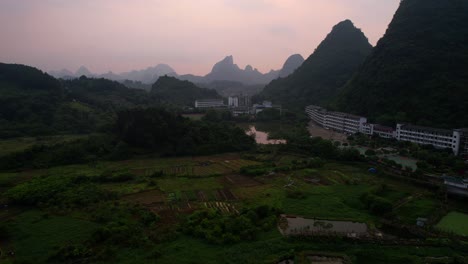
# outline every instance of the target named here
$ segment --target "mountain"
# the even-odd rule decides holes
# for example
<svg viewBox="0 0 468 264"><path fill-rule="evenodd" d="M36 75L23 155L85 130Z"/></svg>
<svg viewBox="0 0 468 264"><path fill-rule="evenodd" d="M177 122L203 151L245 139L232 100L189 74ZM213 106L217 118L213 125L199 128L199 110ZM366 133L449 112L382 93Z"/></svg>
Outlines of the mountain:
<svg viewBox="0 0 468 264"><path fill-rule="evenodd" d="M10 137L34 134L45 134L53 132L54 115L64 98L64 90L59 81L48 75L32 67L14 64L6 64L0 63L0 137Z"/></svg>
<svg viewBox="0 0 468 264"><path fill-rule="evenodd" d="M47 74L35 68L23 65L9 64L0 63L0 138L5 138L23 136L33 136L71 133L75 134L95 132L100 128L112 122L116 115L117 111L138 106L154 106L159 104L159 100L144 90L130 89L117 82L104 79L92 79L84 76L70 80L58 80ZM86 72L82 69L81 73Z"/></svg>
<svg viewBox="0 0 468 264"><path fill-rule="evenodd" d="M255 95L262 91L265 86L261 84L251 85L247 85L240 82L228 81L214 81L209 83L202 83L196 84L200 87L204 88L213 89L217 91L221 95L224 97L234 96L242 94L242 95L251 96Z"/></svg>
<svg viewBox="0 0 468 264"><path fill-rule="evenodd" d="M340 110L365 115L381 123L410 122L421 125L450 128L461 127L468 127L468 26L468 1L460 0L404 0L400 5L384 36L378 43L374 50L354 77L345 88L338 101L337 105Z"/></svg>
<svg viewBox="0 0 468 264"><path fill-rule="evenodd" d="M216 81L224 81L239 82L247 85L258 84L265 84L278 77L278 71L271 70L271 71L265 74L261 73L257 69L252 67L251 65L247 65L244 69L239 68L238 64L234 64L233 56L227 56L222 60L215 64L212 69L211 72L204 76L185 75L179 76L180 79L187 80L196 83L210 83Z"/></svg>
<svg viewBox="0 0 468 264"><path fill-rule="evenodd" d="M91 77L95 75L91 73L85 66L81 66L75 73L76 78L77 77L84 76Z"/></svg>
<svg viewBox="0 0 468 264"><path fill-rule="evenodd" d="M302 65L305 60L304 59L301 54L294 54L289 57L284 64L280 72L279 73L279 77L283 78L288 76L291 74L298 68Z"/></svg>
<svg viewBox="0 0 468 264"><path fill-rule="evenodd" d="M341 87L348 81L370 53L372 48L366 37L360 29L356 28L350 20L346 20L334 26L332 30L320 44L312 55L293 73L285 78L280 78L267 85L259 97L263 99L268 99L292 109L302 110L304 106L310 104L326 104L332 100L339 92Z"/></svg>
<svg viewBox="0 0 468 264"><path fill-rule="evenodd" d="M50 71L49 74L54 77L57 78L61 78L65 79L74 78L75 74L72 72L66 69L61 69L63 70L55 71Z"/></svg>
<svg viewBox="0 0 468 264"><path fill-rule="evenodd" d="M135 70L127 72L120 73L116 73L110 72L103 74L96 74L89 71L86 67L82 66L74 73L68 70L64 69L60 71L50 71L51 75L57 78L67 79L78 78L82 76L109 79L107 80L122 81L127 80L140 82L148 84L152 84L161 76L167 75L170 76L177 76L177 73L169 65L165 64L158 64L158 65L144 69L140 70Z"/></svg>
<svg viewBox="0 0 468 264"><path fill-rule="evenodd" d="M156 82L159 77L167 75L170 76L177 76L177 74L173 68L166 64L158 64L158 65L141 70L137 71L126 72L116 75L119 77L112 80L126 80L139 81L143 83L152 83Z"/></svg>
<svg viewBox="0 0 468 264"><path fill-rule="evenodd" d="M215 90L200 88L194 84L188 81L184 81L168 76L162 76L154 83L151 89L151 95L157 97L161 102L183 106L193 106L196 99L203 99L222 98Z"/></svg>

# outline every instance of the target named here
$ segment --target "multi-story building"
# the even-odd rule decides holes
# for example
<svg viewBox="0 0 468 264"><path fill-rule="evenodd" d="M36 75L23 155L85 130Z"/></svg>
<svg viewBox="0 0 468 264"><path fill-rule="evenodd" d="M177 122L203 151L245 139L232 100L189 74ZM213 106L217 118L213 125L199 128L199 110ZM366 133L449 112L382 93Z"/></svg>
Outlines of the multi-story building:
<svg viewBox="0 0 468 264"><path fill-rule="evenodd" d="M395 129L391 127L383 126L376 124L374 124L373 127L373 134L375 134L382 138L394 138L396 137L396 133Z"/></svg>
<svg viewBox="0 0 468 264"><path fill-rule="evenodd" d="M453 153L458 156L459 152L460 140L461 135L460 131L456 130L452 130L432 128L412 125L406 124L397 124L396 136L399 141L407 141L425 145L431 145L437 148L443 149L446 148L452 149Z"/></svg>
<svg viewBox="0 0 468 264"><path fill-rule="evenodd" d="M366 118L345 113L328 111L327 109L318 106L310 105L305 110L308 116L317 124L327 129L332 129L339 132L350 134L354 134L359 132L368 135L378 135L383 138L395 138L400 141L407 141L419 144L431 145L441 149L447 148L452 150L455 155L461 155L468 160L468 128L450 130L418 126L407 124L398 124L396 128L388 127L377 124L368 124Z"/></svg>
<svg viewBox="0 0 468 264"><path fill-rule="evenodd" d="M456 130L460 135L459 152L459 156L460 155L468 159L468 128L464 128Z"/></svg>
<svg viewBox="0 0 468 264"><path fill-rule="evenodd" d="M350 134L354 134L359 132L365 128L363 127L370 128L366 127L367 119L364 117L357 116L345 113L328 111L322 107L314 106L309 106L305 109L310 118L320 125L327 129L331 129L336 131Z"/></svg>
<svg viewBox="0 0 468 264"><path fill-rule="evenodd" d="M367 135L373 135L374 133L374 126L373 124L365 123L362 127L360 132Z"/></svg>
<svg viewBox="0 0 468 264"><path fill-rule="evenodd" d="M225 105L223 101L223 99L201 99L195 101L195 108L220 108L225 107Z"/></svg>
<svg viewBox="0 0 468 264"><path fill-rule="evenodd" d="M231 107L250 107L251 103L251 100L249 96L240 95L238 96L229 96L228 99L228 106Z"/></svg>
<svg viewBox="0 0 468 264"><path fill-rule="evenodd" d="M230 96L228 99L228 106L231 107L239 107L239 97L235 96Z"/></svg>

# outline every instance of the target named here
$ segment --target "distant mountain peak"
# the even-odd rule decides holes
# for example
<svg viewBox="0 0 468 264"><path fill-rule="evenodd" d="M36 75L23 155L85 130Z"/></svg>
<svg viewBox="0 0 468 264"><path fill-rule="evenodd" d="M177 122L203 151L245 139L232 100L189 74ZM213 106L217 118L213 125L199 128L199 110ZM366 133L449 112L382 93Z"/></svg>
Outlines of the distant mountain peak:
<svg viewBox="0 0 468 264"><path fill-rule="evenodd" d="M296 69L300 67L304 61L304 58L299 54L294 54L289 57L284 64L278 76L283 78L288 76L293 73Z"/></svg>
<svg viewBox="0 0 468 264"><path fill-rule="evenodd" d="M85 66L80 66L78 70L76 71L75 75L79 77L81 76L85 76L90 77L93 75Z"/></svg>

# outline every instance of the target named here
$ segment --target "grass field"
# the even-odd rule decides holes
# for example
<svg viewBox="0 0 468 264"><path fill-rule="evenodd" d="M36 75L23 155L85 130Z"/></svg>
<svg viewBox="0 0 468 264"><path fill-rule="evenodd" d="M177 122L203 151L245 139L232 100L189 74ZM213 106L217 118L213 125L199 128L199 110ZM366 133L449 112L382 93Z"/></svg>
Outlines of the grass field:
<svg viewBox="0 0 468 264"><path fill-rule="evenodd" d="M468 214L465 214L457 212L451 212L443 218L437 225L437 227L445 231L447 231L452 232L458 235L467 236L468 236Z"/></svg>
<svg viewBox="0 0 468 264"><path fill-rule="evenodd" d="M437 210L438 203L436 200L428 198L420 198L413 200L406 204L394 212L401 218L401 220L407 224L414 225L416 222L417 218L430 218L436 208Z"/></svg>
<svg viewBox="0 0 468 264"><path fill-rule="evenodd" d="M22 260L28 263L39 263L47 261L44 257L56 250L61 246L72 243L80 242L88 239L92 232L96 229L97 225L91 222L86 221L65 216L49 216L48 214L35 210L24 213L16 217L11 225L9 225L10 233L15 234L11 242L13 248L17 257L17 261Z"/></svg>

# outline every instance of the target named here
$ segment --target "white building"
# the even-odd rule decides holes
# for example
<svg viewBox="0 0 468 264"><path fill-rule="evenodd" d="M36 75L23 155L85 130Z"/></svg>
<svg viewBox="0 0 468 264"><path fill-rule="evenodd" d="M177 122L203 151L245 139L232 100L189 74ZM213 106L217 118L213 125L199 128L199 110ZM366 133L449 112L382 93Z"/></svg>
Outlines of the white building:
<svg viewBox="0 0 468 264"><path fill-rule="evenodd" d="M249 96L239 95L235 96L229 96L228 99L228 106L231 107L250 107L251 105L251 100Z"/></svg>
<svg viewBox="0 0 468 264"><path fill-rule="evenodd" d="M201 99L195 101L195 108L220 108L225 107L223 100L224 99Z"/></svg>
<svg viewBox="0 0 468 264"><path fill-rule="evenodd" d="M407 141L425 145L431 145L437 148L443 149L448 148L452 149L453 153L457 156L459 154L460 140L462 133L458 130L451 130L432 128L412 125L402 124L397 124L396 134L399 141Z"/></svg>
<svg viewBox="0 0 468 264"><path fill-rule="evenodd" d="M235 96L230 96L228 99L228 106L231 107L239 107L239 97Z"/></svg>
<svg viewBox="0 0 468 264"><path fill-rule="evenodd" d="M351 134L355 134L364 130L370 130L371 128L365 124L367 124L367 118L353 115L345 113L328 111L322 107L314 106L306 106L306 112L312 120L325 128L334 130L340 132Z"/></svg>

